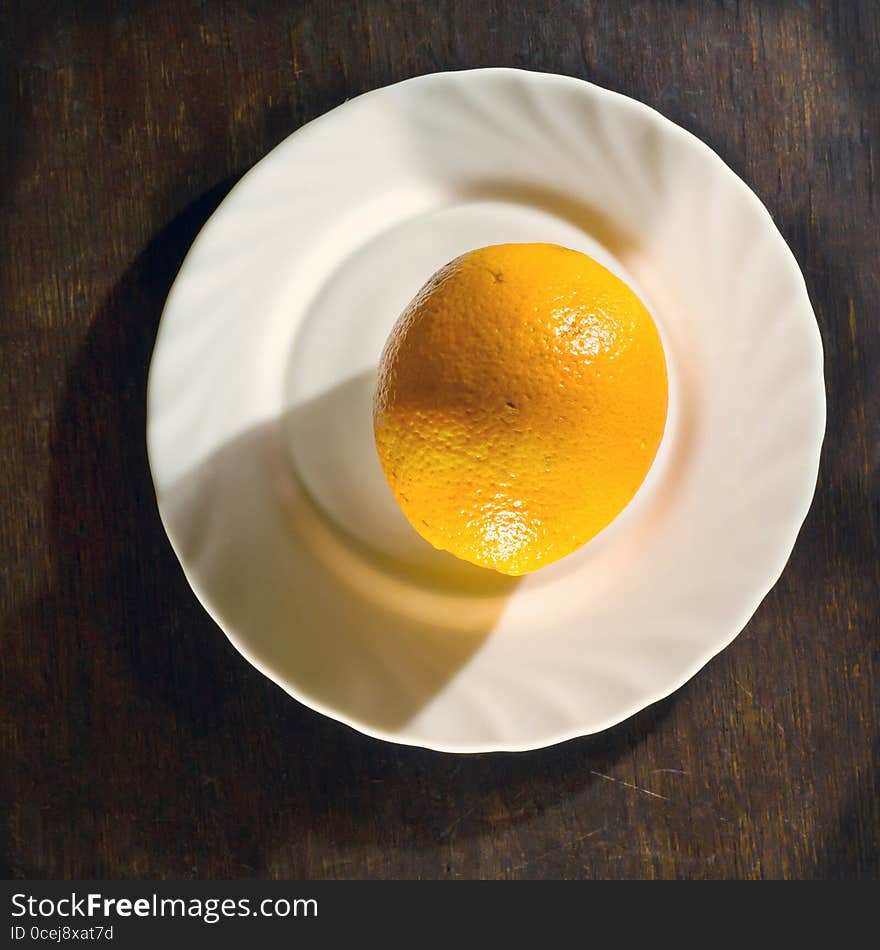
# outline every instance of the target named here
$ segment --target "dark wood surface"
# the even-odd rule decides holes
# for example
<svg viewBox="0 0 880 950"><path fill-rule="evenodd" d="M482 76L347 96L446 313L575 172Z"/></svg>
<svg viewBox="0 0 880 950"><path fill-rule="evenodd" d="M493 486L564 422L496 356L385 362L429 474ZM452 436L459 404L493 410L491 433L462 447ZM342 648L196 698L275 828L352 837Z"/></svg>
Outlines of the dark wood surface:
<svg viewBox="0 0 880 950"><path fill-rule="evenodd" d="M0 303L0 491L2 817L0 849L6 876L61 877L791 877L876 877L880 869L878 781L878 466L880 4L863 3L333 2L6 2L0 4ZM422 72L500 64L572 74L642 99L708 142L763 198L803 268L825 345L829 415L818 493L791 562L741 637L678 693L604 734L525 755L457 757L376 742L299 706L241 659L192 596L160 527L144 447L145 379L160 310L186 249L236 178L288 133L351 96Z"/></svg>

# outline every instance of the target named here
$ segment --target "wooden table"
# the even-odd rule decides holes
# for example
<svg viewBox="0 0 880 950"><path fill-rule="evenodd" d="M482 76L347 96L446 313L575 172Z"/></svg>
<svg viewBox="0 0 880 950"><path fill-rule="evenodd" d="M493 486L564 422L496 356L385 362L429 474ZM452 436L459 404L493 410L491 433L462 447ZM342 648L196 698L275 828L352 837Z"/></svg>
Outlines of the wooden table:
<svg viewBox="0 0 880 950"><path fill-rule="evenodd" d="M0 152L0 388L2 632L2 751L0 849L7 876L58 877L746 877L869 878L880 871L878 780L878 465L880 9L876 3L496 2L206 2L46 3L12 0L0 5L0 97L5 130ZM206 615L186 585L159 523L144 452L145 380L161 306L187 247L236 179L288 133L351 96L422 72L501 64L572 74L644 100L709 143L763 198L803 268L825 344L829 419L817 497L786 572L740 638L679 692L604 734L530 754L456 757L376 742L301 707L242 660Z"/></svg>

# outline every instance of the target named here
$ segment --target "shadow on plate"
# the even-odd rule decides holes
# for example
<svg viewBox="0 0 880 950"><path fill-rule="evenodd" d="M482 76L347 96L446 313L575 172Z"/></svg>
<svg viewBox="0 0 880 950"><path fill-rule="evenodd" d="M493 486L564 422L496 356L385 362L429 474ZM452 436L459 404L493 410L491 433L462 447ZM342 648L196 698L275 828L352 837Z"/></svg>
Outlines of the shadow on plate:
<svg viewBox="0 0 880 950"><path fill-rule="evenodd" d="M394 732L416 717L480 646L497 622L516 581L469 565L458 566L449 555L431 551L446 573L433 570L431 561L411 567L379 556L344 535L309 500L291 468L286 445L288 432L330 443L347 444L346 429L363 399L362 379L354 379L291 411L284 420L263 423L234 439L162 493L166 525L196 590L205 592L212 613L249 660L274 678L292 686L304 699L373 730ZM356 496L352 504L369 504L364 481L350 468L344 475Z"/></svg>

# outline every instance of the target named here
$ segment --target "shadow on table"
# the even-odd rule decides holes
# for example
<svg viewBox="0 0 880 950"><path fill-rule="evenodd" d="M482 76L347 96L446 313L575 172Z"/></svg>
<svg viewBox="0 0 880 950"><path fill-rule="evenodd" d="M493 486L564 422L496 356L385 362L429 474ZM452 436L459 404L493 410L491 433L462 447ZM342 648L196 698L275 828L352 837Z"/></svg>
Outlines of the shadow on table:
<svg viewBox="0 0 880 950"><path fill-rule="evenodd" d="M248 665L205 614L186 584L163 531L156 508L144 443L146 376L160 312L171 283L195 234L228 190L225 182L186 210L148 245L96 316L71 373L52 445L52 479L48 495L55 545L45 553L54 585L10 618L9 628L32 645L27 657L9 665L9 687L17 698L19 739L7 760L18 787L36 790L29 801L8 801L16 830L8 846L10 875L87 877L269 874L271 856L280 849L295 852L309 834L388 848L390 840L423 846L524 820L592 781L591 768L601 772L640 741L670 709L672 700L663 701L604 734L527 755L452 756L375 741L302 707ZM15 847L19 835L44 841L35 851L46 864L21 864ZM498 797L509 806L498 816Z"/></svg>

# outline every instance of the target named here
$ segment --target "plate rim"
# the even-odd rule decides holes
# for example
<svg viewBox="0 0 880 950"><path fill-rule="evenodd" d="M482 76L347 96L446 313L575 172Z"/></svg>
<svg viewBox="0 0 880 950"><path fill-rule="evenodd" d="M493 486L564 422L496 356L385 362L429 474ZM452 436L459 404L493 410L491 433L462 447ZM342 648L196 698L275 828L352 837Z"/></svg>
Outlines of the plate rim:
<svg viewBox="0 0 880 950"><path fill-rule="evenodd" d="M507 66L493 66L424 73L366 91L343 102L294 129L242 174L204 223L186 253L172 283L162 309L151 355L147 381L145 432L149 470L160 521L185 578L201 606L243 658L290 697L315 712L367 736L396 744L438 752L469 755L534 751L603 732L626 721L678 691L716 657L726 650L747 626L784 572L813 504L816 494L827 423L827 393L825 375L825 353L820 328L803 273L791 248L763 201L710 145L656 109L639 100L586 79L565 74ZM307 135L326 122L337 119L357 104L402 86L440 82L475 76L499 76L590 89L592 94L637 113L667 135L675 134L687 148L701 152L711 161L721 166L742 199L751 204L780 248L793 284L812 320L814 354L817 358L815 437L809 468L805 467L799 504L790 543L781 546L772 571L768 570L750 597L741 599L750 606L739 611L739 619L731 625L733 633L715 639L684 672L668 678L668 683L638 700L624 713L614 715L596 727L567 729L536 742L449 743L420 739L366 725L281 681L268 664L254 657L237 633L224 625L178 548L161 503L157 475L156 450L152 439L156 356L178 291L192 265L193 255L207 227L217 228L229 210L230 199L268 162L279 160L277 153L294 139Z"/></svg>

